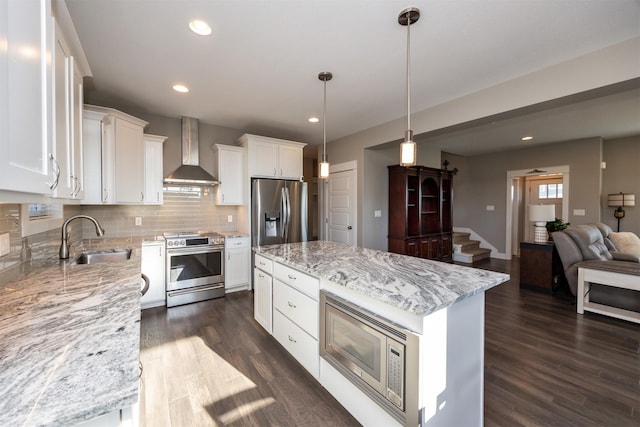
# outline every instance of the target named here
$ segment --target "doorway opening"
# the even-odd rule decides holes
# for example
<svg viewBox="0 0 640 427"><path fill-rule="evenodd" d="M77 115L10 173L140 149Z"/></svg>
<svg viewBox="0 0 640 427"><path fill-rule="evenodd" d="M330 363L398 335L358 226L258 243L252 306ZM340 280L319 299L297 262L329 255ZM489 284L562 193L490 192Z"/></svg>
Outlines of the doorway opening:
<svg viewBox="0 0 640 427"><path fill-rule="evenodd" d="M527 205L532 204L554 204L556 208L556 217L568 223L569 211L569 165L564 166L540 167L529 170L516 170L507 172L506 247L505 253L507 260L519 255L519 241L533 240L533 225L528 218Z"/></svg>

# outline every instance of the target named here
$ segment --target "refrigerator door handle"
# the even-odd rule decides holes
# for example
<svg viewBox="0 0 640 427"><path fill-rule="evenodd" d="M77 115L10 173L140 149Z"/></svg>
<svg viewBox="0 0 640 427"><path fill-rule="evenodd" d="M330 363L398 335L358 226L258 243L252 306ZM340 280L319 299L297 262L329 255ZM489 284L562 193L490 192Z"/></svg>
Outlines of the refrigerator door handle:
<svg viewBox="0 0 640 427"><path fill-rule="evenodd" d="M287 224L286 209L287 205L286 188L283 187L281 190L281 227L281 237L284 243L286 243L286 236Z"/></svg>
<svg viewBox="0 0 640 427"><path fill-rule="evenodd" d="M289 231L290 223L291 209L289 189L288 187L283 188L286 200L285 205L285 210L284 214L285 218L284 243L289 243Z"/></svg>

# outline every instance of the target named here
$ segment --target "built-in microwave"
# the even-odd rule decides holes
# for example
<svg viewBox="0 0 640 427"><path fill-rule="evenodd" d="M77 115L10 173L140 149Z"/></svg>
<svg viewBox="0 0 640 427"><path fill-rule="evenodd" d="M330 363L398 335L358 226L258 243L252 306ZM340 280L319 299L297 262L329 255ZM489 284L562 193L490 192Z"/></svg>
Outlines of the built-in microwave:
<svg viewBox="0 0 640 427"><path fill-rule="evenodd" d="M346 377L355 385L402 424L414 418L415 413L407 418L407 410L417 411L417 396L413 396L407 401L407 390L411 393L417 392L417 373L418 335L401 327L333 294L321 290L320 301L320 356Z"/></svg>

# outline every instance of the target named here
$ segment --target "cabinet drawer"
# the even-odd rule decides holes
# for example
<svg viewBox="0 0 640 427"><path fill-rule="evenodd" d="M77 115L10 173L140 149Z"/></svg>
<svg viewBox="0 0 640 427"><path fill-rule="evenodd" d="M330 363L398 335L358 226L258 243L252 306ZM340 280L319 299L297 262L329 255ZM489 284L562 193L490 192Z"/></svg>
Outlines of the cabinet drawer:
<svg viewBox="0 0 640 427"><path fill-rule="evenodd" d="M225 239L225 243L226 249L243 248L247 248L250 246L249 239L248 237L236 237L232 238L227 238Z"/></svg>
<svg viewBox="0 0 640 427"><path fill-rule="evenodd" d="M278 310L314 338L318 340L318 325L319 319L318 306L318 302L285 284L278 280L274 280L274 285L273 294L274 308Z"/></svg>
<svg viewBox="0 0 640 427"><path fill-rule="evenodd" d="M255 255L254 266L268 273L268 274L272 274L273 272L273 261L263 256L256 254Z"/></svg>
<svg viewBox="0 0 640 427"><path fill-rule="evenodd" d="M316 300L318 300L319 294L319 279L291 268L276 262L274 265L274 274L275 278L289 285Z"/></svg>
<svg viewBox="0 0 640 427"><path fill-rule="evenodd" d="M319 345L317 341L288 319L281 313L277 310L273 311L273 335L296 360L315 377L318 378L319 374Z"/></svg>

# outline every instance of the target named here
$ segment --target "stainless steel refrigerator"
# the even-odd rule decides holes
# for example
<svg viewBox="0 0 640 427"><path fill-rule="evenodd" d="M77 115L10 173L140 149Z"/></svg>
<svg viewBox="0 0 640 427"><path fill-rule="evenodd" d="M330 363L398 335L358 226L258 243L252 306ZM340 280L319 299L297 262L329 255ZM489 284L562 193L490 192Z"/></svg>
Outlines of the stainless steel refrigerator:
<svg viewBox="0 0 640 427"><path fill-rule="evenodd" d="M299 242L307 241L307 228L308 206L307 183L297 181L266 179L252 179L252 195L251 199L252 209L252 224L251 228L252 240L252 246Z"/></svg>

